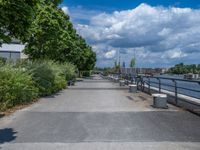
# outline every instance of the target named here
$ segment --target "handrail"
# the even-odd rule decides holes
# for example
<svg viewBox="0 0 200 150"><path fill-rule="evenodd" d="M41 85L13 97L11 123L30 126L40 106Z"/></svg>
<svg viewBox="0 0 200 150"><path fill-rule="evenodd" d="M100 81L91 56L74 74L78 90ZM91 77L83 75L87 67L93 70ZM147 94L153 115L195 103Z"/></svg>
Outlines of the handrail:
<svg viewBox="0 0 200 150"><path fill-rule="evenodd" d="M149 76L142 76L140 77L152 78L156 78L170 80L183 81L188 82L199 83L200 85L200 80L192 80L182 79L167 77L169 78L165 77L161 77Z"/></svg>
<svg viewBox="0 0 200 150"><path fill-rule="evenodd" d="M188 92L179 91L182 90L190 92L200 93L200 80L193 80L179 79L170 77L166 77L150 76L133 76L121 74L116 75L115 73L115 76L122 77L127 80L131 81L133 80L138 82L137 85L141 87L142 85L143 87L145 83L146 84L148 89L148 92L151 93L151 87L159 88L158 89L161 94L161 90L166 90L172 92L174 92L175 98L177 104L178 94L181 94L186 96L189 96L195 98L200 99L200 96L194 96L199 94L194 94L194 95L186 93ZM195 84L199 85L199 89L193 89L181 86L180 85L181 82L185 84L188 83L197 83ZM167 83L163 83L163 80L165 80L164 82L170 81L172 82L171 84ZM157 82L155 81L150 80L153 79L157 79ZM138 83L141 82L140 84ZM152 85L153 84L155 85ZM144 87L143 88L144 90Z"/></svg>
<svg viewBox="0 0 200 150"><path fill-rule="evenodd" d="M165 93L165 94L169 95L168 102L176 106L182 107L187 109L195 113L200 114L200 110L196 108L200 108L200 80L194 80L178 79L169 77L147 76L135 76L120 74L116 75L116 73L113 77L118 79L118 80L122 79L126 79L126 84L133 83L137 84L137 89L150 94L153 92Z"/></svg>
<svg viewBox="0 0 200 150"><path fill-rule="evenodd" d="M192 88L186 88L179 86L177 86L177 88L187 90L196 92L200 92L200 90L190 89ZM162 85L170 87L176 87L174 85L166 84L167 83L162 83ZM150 82L154 84L159 84L159 83L152 81ZM184 82L185 82L185 81L184 80Z"/></svg>
<svg viewBox="0 0 200 150"><path fill-rule="evenodd" d="M157 87L158 85L159 91L160 93L162 89L164 89L171 92L174 92L175 98L175 102L177 105L178 101L178 94L183 94L181 95L189 96L195 98L200 99L200 95L199 97L197 94L194 93L200 93L200 90L198 89L193 89L185 87L179 85L177 85L181 83L181 82L185 84L188 83L195 83L200 86L200 81L188 80L183 79L179 79L163 77L154 77L144 76L139 77L142 78L143 82L148 83L148 92L151 93L151 87ZM162 80L168 81L172 81L172 83L171 85L166 83L162 83ZM157 79L158 81L159 82L153 81L151 81L151 79ZM160 87L162 86L165 86L165 88ZM193 92L193 94L189 94L192 92ZM151 84L155 84L154 86ZM184 91L180 91L180 90L184 90ZM185 91L189 91L187 92L183 92ZM166 88L168 87L169 89Z"/></svg>

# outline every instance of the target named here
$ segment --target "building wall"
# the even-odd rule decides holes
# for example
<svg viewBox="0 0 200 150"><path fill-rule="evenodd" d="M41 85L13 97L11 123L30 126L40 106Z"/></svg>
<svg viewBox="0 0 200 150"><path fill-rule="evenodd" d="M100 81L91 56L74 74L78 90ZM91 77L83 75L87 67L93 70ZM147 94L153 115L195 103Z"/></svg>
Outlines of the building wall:
<svg viewBox="0 0 200 150"><path fill-rule="evenodd" d="M163 70L163 68L121 68L120 70L122 74L133 74L131 75L136 74L150 74L148 75L157 74L164 73Z"/></svg>
<svg viewBox="0 0 200 150"><path fill-rule="evenodd" d="M21 56L20 52L10 52L0 51L0 57L5 58L8 60L11 59L15 61L18 59L20 59L20 54Z"/></svg>
<svg viewBox="0 0 200 150"><path fill-rule="evenodd" d="M10 44L2 44L2 46L0 48L0 57L2 57L8 59L13 59L11 60L16 61L18 59L27 58L27 56L25 56L22 52L23 48L24 50L25 45L14 43Z"/></svg>

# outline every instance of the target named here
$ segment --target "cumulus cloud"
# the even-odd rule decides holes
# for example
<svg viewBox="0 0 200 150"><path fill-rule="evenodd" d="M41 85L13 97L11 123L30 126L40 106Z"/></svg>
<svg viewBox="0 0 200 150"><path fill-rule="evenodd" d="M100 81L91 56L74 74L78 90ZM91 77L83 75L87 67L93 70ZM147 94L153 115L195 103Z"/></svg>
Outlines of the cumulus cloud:
<svg viewBox="0 0 200 150"><path fill-rule="evenodd" d="M60 9L62 9L64 13L69 15L70 14L69 9L67 6L64 6Z"/></svg>
<svg viewBox="0 0 200 150"><path fill-rule="evenodd" d="M116 53L116 51L115 50L111 50L111 51L105 53L105 58L110 59L115 57Z"/></svg>
<svg viewBox="0 0 200 150"><path fill-rule="evenodd" d="M182 52L180 49L173 49L175 50L170 50L165 52L162 56L162 58L166 58L173 59L182 58L187 56L187 54Z"/></svg>
<svg viewBox="0 0 200 150"><path fill-rule="evenodd" d="M94 45L104 45L105 49L109 47L108 51L104 50L101 53L101 59L109 59L115 56L111 54L115 52L110 49L119 49L123 54L127 56L125 59L129 59L127 53L137 48L137 55L139 58L145 56L147 61L157 64L159 61L160 65L162 63L170 62L170 59L174 59L171 62L176 63L176 61L185 61L189 60L194 55L198 54L200 58L200 9L183 8L167 7L160 7L162 6L153 7L147 4L142 4L137 7L133 9L129 10L120 11L116 11L110 14L108 13L101 13L90 18L89 24L85 25L79 24L76 26L80 34L86 38L88 42ZM199 60L194 60L193 59L194 63L199 63Z"/></svg>

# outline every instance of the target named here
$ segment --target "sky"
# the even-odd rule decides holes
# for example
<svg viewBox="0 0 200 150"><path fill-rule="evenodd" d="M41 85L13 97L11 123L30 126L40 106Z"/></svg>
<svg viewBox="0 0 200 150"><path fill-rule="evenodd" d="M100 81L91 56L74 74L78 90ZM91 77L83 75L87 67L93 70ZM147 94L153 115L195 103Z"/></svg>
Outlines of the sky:
<svg viewBox="0 0 200 150"><path fill-rule="evenodd" d="M136 55L136 67L149 67L153 68L160 67L170 67L178 63L193 64L200 64L200 0L64 0L60 6L65 13L69 15L78 33L85 38L89 45L91 45L97 56L97 67L112 67L115 61L120 59L121 63L125 62L127 67L128 67L132 58Z"/></svg>

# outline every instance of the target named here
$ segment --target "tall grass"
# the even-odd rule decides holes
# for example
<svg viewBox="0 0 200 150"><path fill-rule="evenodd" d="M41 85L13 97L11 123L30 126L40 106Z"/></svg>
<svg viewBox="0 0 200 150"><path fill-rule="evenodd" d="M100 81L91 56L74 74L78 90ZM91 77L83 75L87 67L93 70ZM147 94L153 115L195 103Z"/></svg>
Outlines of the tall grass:
<svg viewBox="0 0 200 150"><path fill-rule="evenodd" d="M7 108L11 108L19 104L22 104L27 103L31 101L36 98L37 98L38 94L38 89L39 88L35 87L34 82L32 79L31 75L30 75L21 68L15 68L10 65L5 65L0 68L0 110L3 111L7 109Z"/></svg>
<svg viewBox="0 0 200 150"><path fill-rule="evenodd" d="M2 111L20 104L24 104L28 103L32 101L40 96L45 96L56 92L62 89L66 88L67 79L68 80L72 80L75 76L75 67L71 64L69 63L61 64L50 61L35 61L33 62L29 61L25 61L23 62L19 62L15 64L8 64L0 65L0 111Z"/></svg>

